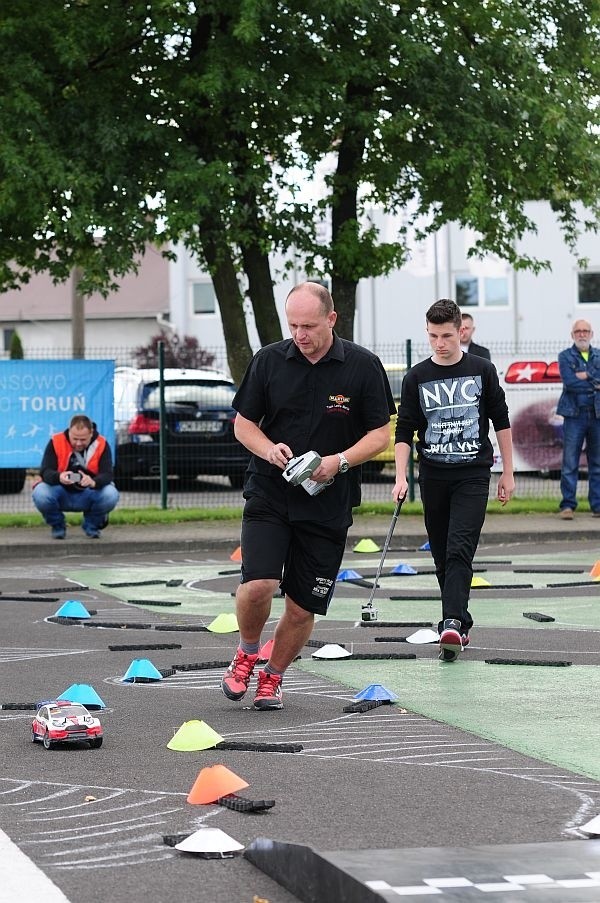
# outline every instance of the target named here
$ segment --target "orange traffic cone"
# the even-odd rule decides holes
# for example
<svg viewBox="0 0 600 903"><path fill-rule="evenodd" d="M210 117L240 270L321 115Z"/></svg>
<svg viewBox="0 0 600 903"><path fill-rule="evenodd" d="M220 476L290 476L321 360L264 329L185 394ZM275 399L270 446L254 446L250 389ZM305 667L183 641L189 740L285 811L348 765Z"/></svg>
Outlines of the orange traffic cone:
<svg viewBox="0 0 600 903"><path fill-rule="evenodd" d="M234 562L240 562L242 561L242 557L241 546L238 546L232 553L230 556L230 560Z"/></svg>
<svg viewBox="0 0 600 903"><path fill-rule="evenodd" d="M274 643L274 639L269 639L260 647L259 652L259 661L268 661L271 655Z"/></svg>
<svg viewBox="0 0 600 903"><path fill-rule="evenodd" d="M186 800L193 804L209 804L224 796L234 793L249 786L247 782L221 764L202 768Z"/></svg>

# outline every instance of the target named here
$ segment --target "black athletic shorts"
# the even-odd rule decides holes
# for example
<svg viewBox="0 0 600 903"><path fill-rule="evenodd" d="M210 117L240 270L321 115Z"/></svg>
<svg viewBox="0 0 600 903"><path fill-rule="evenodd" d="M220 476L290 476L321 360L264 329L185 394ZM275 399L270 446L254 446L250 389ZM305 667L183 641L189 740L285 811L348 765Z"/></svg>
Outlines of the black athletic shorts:
<svg viewBox="0 0 600 903"><path fill-rule="evenodd" d="M275 502L259 496L253 496L246 500L243 516L241 538L242 561L241 578L242 584L257 579L279 579L282 590L302 609L317 614L326 614L333 592L345 548L347 528L332 529L312 522L302 522L290 523L285 512Z"/></svg>

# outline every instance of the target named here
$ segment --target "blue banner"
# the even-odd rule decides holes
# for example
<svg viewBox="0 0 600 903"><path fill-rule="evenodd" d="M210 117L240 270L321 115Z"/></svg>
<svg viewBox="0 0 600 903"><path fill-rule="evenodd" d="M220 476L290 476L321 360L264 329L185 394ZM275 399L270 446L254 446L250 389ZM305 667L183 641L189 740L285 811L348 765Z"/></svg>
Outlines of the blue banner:
<svg viewBox="0 0 600 903"><path fill-rule="evenodd" d="M67 429L72 416L84 413L95 422L99 431L109 442L114 452L114 361L102 360L0 360L0 468L38 468L46 445L52 435Z"/></svg>

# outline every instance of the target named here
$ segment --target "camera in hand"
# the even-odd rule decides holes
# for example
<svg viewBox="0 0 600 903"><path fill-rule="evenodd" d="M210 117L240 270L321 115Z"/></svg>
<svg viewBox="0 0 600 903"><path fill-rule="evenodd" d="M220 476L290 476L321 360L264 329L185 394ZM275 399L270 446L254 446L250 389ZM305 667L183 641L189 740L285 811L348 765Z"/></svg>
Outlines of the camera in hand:
<svg viewBox="0 0 600 903"><path fill-rule="evenodd" d="M80 483L83 475L79 472L67 472L66 476L69 483Z"/></svg>
<svg viewBox="0 0 600 903"><path fill-rule="evenodd" d="M315 481L310 478L321 462L321 457L316 451L309 451L299 456L292 458L288 463L283 473L284 479L295 486L300 485L309 495L314 496L320 493L329 485L334 481L332 479L325 483Z"/></svg>
<svg viewBox="0 0 600 903"><path fill-rule="evenodd" d="M321 462L321 457L316 451L310 451L289 460L283 474L284 479L294 485L300 485L312 476L313 472L318 468Z"/></svg>

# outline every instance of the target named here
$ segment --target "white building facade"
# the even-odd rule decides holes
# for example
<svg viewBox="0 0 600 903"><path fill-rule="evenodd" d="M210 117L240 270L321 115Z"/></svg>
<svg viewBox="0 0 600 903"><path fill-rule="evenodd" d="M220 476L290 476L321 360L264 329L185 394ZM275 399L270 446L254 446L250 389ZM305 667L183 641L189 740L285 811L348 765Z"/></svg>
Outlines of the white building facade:
<svg viewBox="0 0 600 903"><path fill-rule="evenodd" d="M425 343L424 314L432 302L441 297L450 297L473 315L476 325L476 340L500 355L537 345L564 347L569 344L571 325L577 317L590 320L600 336L600 238L592 234L582 235L578 248L579 258L586 258L585 267L580 265L563 240L557 220L545 202L527 204L527 213L537 226L538 234L528 234L518 245L518 252L538 259L550 261L551 267L538 273L513 268L497 258L469 259L466 254L474 241L474 234L454 224L412 247L410 261L387 276L362 280L358 287L354 339L375 351L384 359L393 360L395 347L403 346L409 338L418 347ZM219 311L210 279L182 247L177 246L177 261L170 263L170 322L178 334L195 336L202 347L212 350L223 348L224 340ZM287 335L283 306L287 293L295 283L311 276L298 266L276 281L275 293L283 334ZM250 341L254 349L260 347L250 306L248 302L245 307ZM379 224L384 240L391 240L394 223L383 220ZM273 260L273 273L282 270L281 261Z"/></svg>

